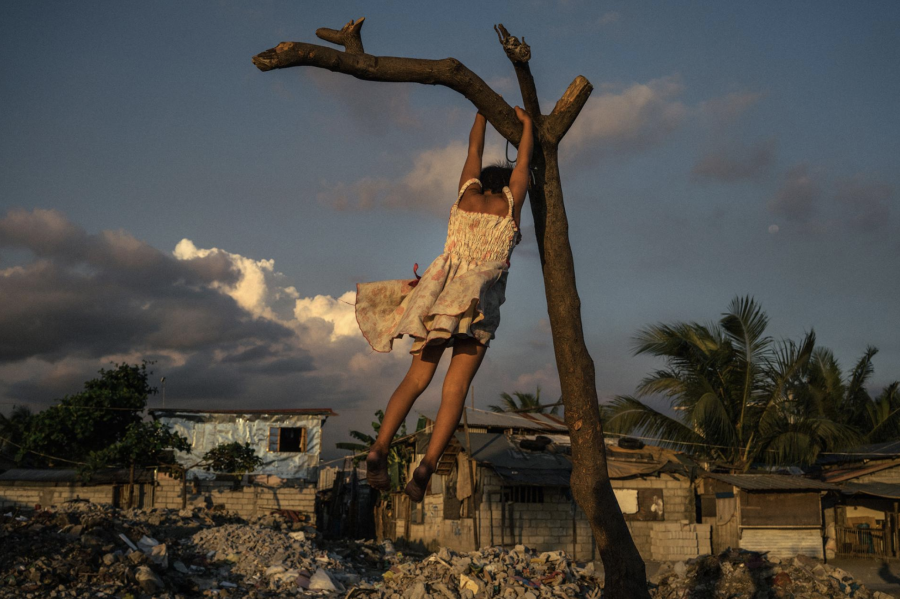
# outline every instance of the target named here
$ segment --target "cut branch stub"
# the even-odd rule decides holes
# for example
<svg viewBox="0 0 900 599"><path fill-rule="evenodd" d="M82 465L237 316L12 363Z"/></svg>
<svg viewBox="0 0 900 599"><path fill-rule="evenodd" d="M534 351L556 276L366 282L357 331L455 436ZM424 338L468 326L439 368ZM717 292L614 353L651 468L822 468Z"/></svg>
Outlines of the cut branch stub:
<svg viewBox="0 0 900 599"><path fill-rule="evenodd" d="M363 54L364 52L361 36L361 28L366 17L363 17L355 21L351 20L339 30L327 28L320 28L316 30L316 36L324 40L334 44L343 46L346 52L352 54Z"/></svg>
<svg viewBox="0 0 900 599"><path fill-rule="evenodd" d="M497 33L505 52L510 60L515 63L526 63L530 60L531 56L530 46L526 43L523 36L521 41L516 37L509 34L503 25L494 25L494 29Z"/></svg>

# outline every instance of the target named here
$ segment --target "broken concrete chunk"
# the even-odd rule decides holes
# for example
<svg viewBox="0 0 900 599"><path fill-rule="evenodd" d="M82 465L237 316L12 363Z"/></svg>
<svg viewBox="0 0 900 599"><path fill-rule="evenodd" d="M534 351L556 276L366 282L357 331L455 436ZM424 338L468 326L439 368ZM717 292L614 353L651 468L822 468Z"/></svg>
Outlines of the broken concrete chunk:
<svg viewBox="0 0 900 599"><path fill-rule="evenodd" d="M153 594L165 588L165 585L162 580L147 566L139 566L135 573L135 580L144 592Z"/></svg>
<svg viewBox="0 0 900 599"><path fill-rule="evenodd" d="M337 591L337 588L330 577L324 569L320 568L315 572L310 579L309 589L313 590Z"/></svg>

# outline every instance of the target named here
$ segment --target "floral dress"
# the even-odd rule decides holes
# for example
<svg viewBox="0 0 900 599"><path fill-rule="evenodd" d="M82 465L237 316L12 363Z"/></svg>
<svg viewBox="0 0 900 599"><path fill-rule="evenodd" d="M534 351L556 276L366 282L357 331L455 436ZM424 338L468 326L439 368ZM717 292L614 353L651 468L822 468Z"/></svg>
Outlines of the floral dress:
<svg viewBox="0 0 900 599"><path fill-rule="evenodd" d="M507 216L499 216L461 210L457 205L466 190L472 184L481 185L479 179L471 179L463 185L451 210L444 252L438 256L418 279L371 282L357 284L356 317L363 335L375 351L386 352L391 350L394 339L407 335L415 338L410 353L418 354L426 344L446 343L450 345L456 337L474 338L486 346L493 337L500 321L500 305L504 303L510 254L522 238L513 216L513 197L508 187L502 188L510 206Z"/></svg>

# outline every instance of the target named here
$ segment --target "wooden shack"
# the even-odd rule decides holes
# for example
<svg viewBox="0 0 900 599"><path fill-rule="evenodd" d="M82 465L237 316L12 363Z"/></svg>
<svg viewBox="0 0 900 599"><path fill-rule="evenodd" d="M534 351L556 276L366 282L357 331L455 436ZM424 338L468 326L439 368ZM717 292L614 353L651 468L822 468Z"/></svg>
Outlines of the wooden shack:
<svg viewBox="0 0 900 599"><path fill-rule="evenodd" d="M712 525L713 551L718 552L730 547L763 552L779 557L788 557L801 554L819 558L824 558L822 507L822 498L825 493L838 491L837 487L826 482L795 475L775 474L731 474L703 473L701 489L701 521Z"/></svg>

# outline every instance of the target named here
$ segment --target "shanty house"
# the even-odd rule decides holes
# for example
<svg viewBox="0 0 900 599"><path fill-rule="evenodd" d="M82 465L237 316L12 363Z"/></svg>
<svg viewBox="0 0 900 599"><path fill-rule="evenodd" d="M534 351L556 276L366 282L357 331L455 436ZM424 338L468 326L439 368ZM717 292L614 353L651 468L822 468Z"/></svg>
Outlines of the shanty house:
<svg viewBox="0 0 900 599"><path fill-rule="evenodd" d="M382 537L403 538L430 548L440 545L465 551L486 545L526 545L542 551L564 548L578 560L593 560L599 558L585 513L574 503L568 480L572 469L569 436L563 421L551 415L494 413L467 408L466 417L440 462L422 504L410 504L402 494L396 494L375 515ZM639 551L645 559L662 560L683 559L710 552L710 526L696 523L694 493L689 466L676 453L632 441L632 445L610 441L607 448L608 466L615 493ZM427 428L415 439L416 465L426 449L435 415L427 415Z"/></svg>
<svg viewBox="0 0 900 599"><path fill-rule="evenodd" d="M841 487L842 494L836 495L824 510L827 541L826 548L827 556L887 558L900 558L900 440L851 449L841 453L832 453L825 456L819 462L823 467L823 480Z"/></svg>
<svg viewBox="0 0 900 599"><path fill-rule="evenodd" d="M256 474L272 475L284 479L299 479L316 482L318 476L317 469L320 455L322 427L329 416L336 415L330 408L319 409L219 410L158 409L149 411L152 417L188 439L191 445L190 451L176 453L176 459L182 466L190 467L200 462L206 452L223 443L250 443L264 462ZM214 478L215 474L196 469L189 471L188 478Z"/></svg>
<svg viewBox="0 0 900 599"><path fill-rule="evenodd" d="M196 465L207 451L223 443L249 443L263 460L262 466L236 484L233 476L222 477L196 468L188 472L189 486L162 472L157 474L153 505L172 508L187 505L219 506L237 512L246 517L281 510L309 523L315 522L317 472L321 449L322 427L329 416L338 416L329 408L305 408L301 409L204 410L170 409L150 410L152 417L187 438L191 445L190 451L176 454L176 460L188 469Z"/></svg>
<svg viewBox="0 0 900 599"><path fill-rule="evenodd" d="M700 487L702 522L712 525L713 551L718 552L729 547L764 552L777 557L786 557L801 554L819 558L824 557L822 527L822 498L828 491L837 492L839 488L829 483L796 475L774 474L728 474L704 472Z"/></svg>

